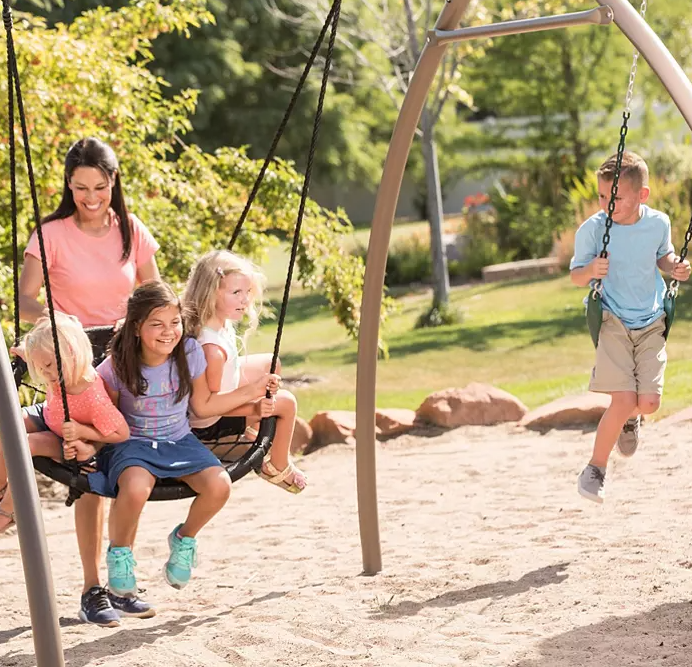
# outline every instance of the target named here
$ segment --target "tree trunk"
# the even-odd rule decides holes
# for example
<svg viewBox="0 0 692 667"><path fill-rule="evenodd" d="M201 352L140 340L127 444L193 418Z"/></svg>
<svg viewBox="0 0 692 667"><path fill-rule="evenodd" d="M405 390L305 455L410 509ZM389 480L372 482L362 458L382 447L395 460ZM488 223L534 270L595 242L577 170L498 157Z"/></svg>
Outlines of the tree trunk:
<svg viewBox="0 0 692 667"><path fill-rule="evenodd" d="M587 161L585 146L581 136L581 118L582 100L578 94L576 75L574 69L574 57L569 36L564 31L560 44L563 75L565 87L565 97L567 101L567 112L569 119L568 134L577 170L577 175L580 179L586 173Z"/></svg>
<svg viewBox="0 0 692 667"><path fill-rule="evenodd" d="M421 118L422 136L422 147L425 165L428 219L430 227L430 239L433 275L433 308L448 305L450 290L446 251L442 236L443 228L443 206L436 146L434 139L434 129L431 114L428 108L424 107Z"/></svg>

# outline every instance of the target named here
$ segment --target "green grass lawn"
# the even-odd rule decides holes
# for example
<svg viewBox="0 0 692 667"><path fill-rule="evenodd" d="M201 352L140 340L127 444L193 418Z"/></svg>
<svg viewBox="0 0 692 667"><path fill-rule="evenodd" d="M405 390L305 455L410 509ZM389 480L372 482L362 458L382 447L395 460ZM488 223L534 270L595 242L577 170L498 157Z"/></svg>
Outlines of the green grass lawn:
<svg viewBox="0 0 692 667"><path fill-rule="evenodd" d="M270 299L280 299L282 294L286 275L289 256L289 246L284 243L268 248L266 260L261 265L267 279L267 292ZM415 233L427 234L429 229L428 221L397 222L393 225L390 245ZM353 233L346 236L344 245L349 251L359 246L367 248L370 231L369 227L354 228ZM447 224L451 226L455 223L451 221Z"/></svg>
<svg viewBox="0 0 692 667"><path fill-rule="evenodd" d="M594 353L586 327L582 302L584 291L572 286L567 276L550 279L458 287L453 289L452 302L464 315L460 324L431 329L414 330L416 317L429 306L430 294L421 293L399 298L400 309L390 320L384 334L390 348L390 358L378 364L378 407L416 408L430 392L449 387L462 387L473 381L490 383L511 392L532 408L564 395L586 391ZM319 382L297 390L301 416L308 418L321 409L355 409L356 345L335 322L320 297L295 290L289 308L281 349L284 376L308 375L320 378ZM663 405L658 417L692 405L692 287L683 286L675 325L668 345L669 361ZM250 343L249 352L273 350L275 326L267 321ZM279 269L283 252L278 248L271 261L269 293L274 299L282 274Z"/></svg>

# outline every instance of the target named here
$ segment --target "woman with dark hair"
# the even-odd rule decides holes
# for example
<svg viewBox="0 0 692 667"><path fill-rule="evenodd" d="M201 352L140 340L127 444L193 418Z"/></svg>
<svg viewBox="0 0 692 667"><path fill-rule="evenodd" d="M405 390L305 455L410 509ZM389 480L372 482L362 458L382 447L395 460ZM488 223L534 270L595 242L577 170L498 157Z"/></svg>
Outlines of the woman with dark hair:
<svg viewBox="0 0 692 667"><path fill-rule="evenodd" d="M84 138L72 145L66 157L63 195L57 210L40 221L55 310L77 317L84 327L112 327L125 316L128 299L138 283L160 279L155 257L159 245L141 221L128 212L123 193L117 158L109 146L95 138ZM84 621L112 627L119 625L119 615L150 617L155 613L152 607L137 597L118 597L101 587L99 574L103 537L104 503L99 496L85 494L75 505L75 525L84 575L84 584L79 617ZM43 284L43 273L37 235L34 231L25 250L24 264L19 283L20 317L32 323L47 312L45 306L37 300ZM26 431L43 430L41 406L31 406L23 410Z"/></svg>

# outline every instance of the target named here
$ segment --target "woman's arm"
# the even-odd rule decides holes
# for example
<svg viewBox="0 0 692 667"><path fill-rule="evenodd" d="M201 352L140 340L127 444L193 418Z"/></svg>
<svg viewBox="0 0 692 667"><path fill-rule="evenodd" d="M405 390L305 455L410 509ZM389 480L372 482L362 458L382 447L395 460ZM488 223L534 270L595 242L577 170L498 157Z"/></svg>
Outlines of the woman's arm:
<svg viewBox="0 0 692 667"><path fill-rule="evenodd" d="M137 276L136 276L138 284L148 281L155 280L160 281L161 277L157 266L154 254L147 262L137 267Z"/></svg>
<svg viewBox="0 0 692 667"><path fill-rule="evenodd" d="M48 314L47 309L37 299L43 284L43 274L41 262L37 258L32 255L26 255L24 263L19 280L19 300L20 318L26 322L35 323L37 319Z"/></svg>

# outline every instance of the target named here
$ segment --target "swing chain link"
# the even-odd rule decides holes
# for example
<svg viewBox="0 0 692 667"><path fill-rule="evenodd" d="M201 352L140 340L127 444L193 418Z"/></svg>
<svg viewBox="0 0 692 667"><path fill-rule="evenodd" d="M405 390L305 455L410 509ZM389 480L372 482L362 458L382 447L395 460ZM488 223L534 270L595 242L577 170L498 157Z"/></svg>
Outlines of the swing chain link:
<svg viewBox="0 0 692 667"><path fill-rule="evenodd" d="M608 206L608 210L603 238L603 246L599 256L606 259L608 255L607 248L610 241L610 233L613 223L613 216L615 208L621 169L625 148L630 113L626 110L623 114L623 122L620 131L620 137L617 152L615 170L611 187L611 194ZM593 283L594 297L598 294L602 297L603 291L602 279L598 279Z"/></svg>
<svg viewBox="0 0 692 667"><path fill-rule="evenodd" d="M615 170L611 187L611 194L608 206L608 212L605 225L605 230L603 238L603 247L600 254L600 258L607 258L607 247L610 241L610 232L613 222L613 216L616 204L616 200L622 164L626 142L626 137L628 130L628 122L631 114L627 111L623 113L623 122L620 131L620 137L617 152Z"/></svg>
<svg viewBox="0 0 692 667"><path fill-rule="evenodd" d="M624 154L629 121L631 114L631 104L633 97L639 56L639 52L635 47L629 78L623 114L623 121L620 130L620 137L617 151L615 172L613 178L603 240L603 246L599 256L603 258L608 258L607 247L610 242L610 233L612 226L622 162ZM603 290L602 279L598 279L593 283L594 295L602 295ZM642 0L640 7L640 16L645 18L649 0ZM692 221L689 229L692 231Z"/></svg>
<svg viewBox="0 0 692 667"><path fill-rule="evenodd" d="M632 103L632 99L634 96L634 81L637 77L637 65L639 61L639 50L635 49L632 58L632 66L630 69L630 79L627 85L627 95L625 95L625 110L628 114ZM642 18L646 18L647 0L642 0L642 4L638 11Z"/></svg>
<svg viewBox="0 0 692 667"><path fill-rule="evenodd" d="M633 59L631 69L630 71L625 103L625 112L630 113L630 107L634 93L634 88L640 52L635 48L633 55ZM647 0L643 0L640 7L640 14L642 18L645 18L647 7Z"/></svg>
<svg viewBox="0 0 692 667"><path fill-rule="evenodd" d="M683 246L682 246L679 257L676 263L683 263L687 257L689 244L692 240L692 217L685 234ZM668 294L671 297L676 297L678 292L679 284L679 280L673 279L669 285Z"/></svg>
<svg viewBox="0 0 692 667"><path fill-rule="evenodd" d="M633 62L631 67L625 103L625 112L630 113L630 108L634 93L634 86L636 77L638 62L639 55L639 51L635 49L633 58Z"/></svg>

